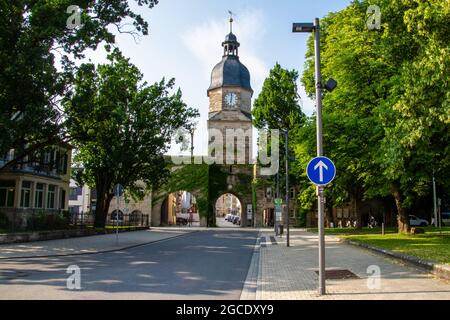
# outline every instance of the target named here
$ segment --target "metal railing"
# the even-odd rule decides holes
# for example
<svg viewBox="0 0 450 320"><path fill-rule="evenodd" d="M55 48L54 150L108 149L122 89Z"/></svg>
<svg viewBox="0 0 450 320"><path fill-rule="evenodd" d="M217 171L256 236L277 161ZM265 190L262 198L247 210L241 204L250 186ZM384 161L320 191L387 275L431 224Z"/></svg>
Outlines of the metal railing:
<svg viewBox="0 0 450 320"><path fill-rule="evenodd" d="M2 231L11 232L38 231L46 231L94 227L95 216L93 212L86 212L76 213L65 210L37 209L19 209L10 208L6 209L0 209L0 234ZM127 227L149 227L150 223L149 215L138 213L131 213L129 214L120 214L117 221L115 214L108 214L106 221L106 226L111 227L118 226L122 228Z"/></svg>

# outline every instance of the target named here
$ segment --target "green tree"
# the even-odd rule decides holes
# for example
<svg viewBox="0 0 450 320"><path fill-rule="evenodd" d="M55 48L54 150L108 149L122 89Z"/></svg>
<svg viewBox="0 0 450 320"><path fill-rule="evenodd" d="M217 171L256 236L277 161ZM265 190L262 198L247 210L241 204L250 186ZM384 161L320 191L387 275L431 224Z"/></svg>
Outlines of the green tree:
<svg viewBox="0 0 450 320"><path fill-rule="evenodd" d="M15 148L15 158L0 170L24 160L24 156L32 156L34 152L68 138L61 126L63 116L60 107L60 101L71 81L74 67L73 60L82 57L85 49L96 49L100 43L113 44L115 40L113 32L122 33L129 33L135 36L148 34L148 24L140 15L133 12L127 0L100 0L96 1L86 0L61 0L57 1L37 0L20 0L16 1L0 0L0 132L0 156ZM146 5L150 8L157 4L158 0L136 0L139 6ZM60 69L55 65L60 60ZM75 11L75 6L79 6L79 12Z"/></svg>
<svg viewBox="0 0 450 320"><path fill-rule="evenodd" d="M341 189L352 193L352 184L359 190L355 193L368 197L392 195L397 205L399 232L409 232L409 212L414 201L430 192L432 169L440 173L439 182L448 185L448 135L449 113L448 92L449 40L448 26L449 16L448 2L443 0L428 2L412 0L379 1L354 1L345 9L329 15L323 20L322 37L322 59L324 76L331 75L339 81L339 87L333 92L324 96L324 114L325 152L336 161L339 174L331 190ZM366 25L367 16L366 11L370 4L376 4L381 8L382 26L380 31L369 31ZM307 67L302 79L310 95L314 95L312 40L310 38Z"/></svg>
<svg viewBox="0 0 450 320"><path fill-rule="evenodd" d="M261 92L255 101L252 113L253 115L253 123L256 128L260 129L264 128L269 129L292 130L302 124L304 120L304 115L301 110L297 84L298 76L298 72L294 70L284 70L278 62L271 71L268 77L264 82L263 87Z"/></svg>
<svg viewBox="0 0 450 320"><path fill-rule="evenodd" d="M258 129L276 129L280 130L280 142L279 146L280 162L280 170L279 168L281 190L284 190L284 183L283 178L285 171L284 161L285 157L285 142L283 136L283 131L288 130L290 139L294 136L296 131L305 123L305 116L301 109L301 101L299 96L297 83L299 75L297 71L284 69L278 62L271 71L265 81L261 92L255 101L252 112L253 116L253 125ZM295 180L291 182L295 185ZM295 176L290 177L293 180Z"/></svg>
<svg viewBox="0 0 450 320"><path fill-rule="evenodd" d="M140 188L135 182L143 182L147 186L156 188L168 173L163 155L168 150L174 130L187 124L190 118L198 116L197 111L187 107L182 100L180 89L175 94L170 93L174 86L174 80L162 81L149 86L142 79L142 73L116 50L107 57L110 63L96 66L92 64L83 64L77 73L73 88L65 100L64 105L68 118L66 124L71 136L76 137L75 146L78 150L76 161L81 163L84 169L84 178L91 187L95 185L97 196L97 203L95 215L95 226L104 227L110 203L114 195L114 186L119 183L125 188L133 190Z"/></svg>

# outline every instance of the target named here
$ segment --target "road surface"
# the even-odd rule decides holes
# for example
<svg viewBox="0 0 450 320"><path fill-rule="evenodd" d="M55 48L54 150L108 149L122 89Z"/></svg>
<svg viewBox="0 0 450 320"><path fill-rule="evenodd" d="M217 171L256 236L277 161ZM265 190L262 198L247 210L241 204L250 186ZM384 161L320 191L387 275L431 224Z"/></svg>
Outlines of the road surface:
<svg viewBox="0 0 450 320"><path fill-rule="evenodd" d="M219 299L239 299L249 268L258 231L252 230L227 230L219 229L192 233L176 238L122 251L81 256L23 259L0 260L0 299L168 299L187 300L204 299L208 300ZM72 274L67 273L68 266L79 266L81 273L81 290L68 290L66 281ZM69 282L75 284L74 280Z"/></svg>

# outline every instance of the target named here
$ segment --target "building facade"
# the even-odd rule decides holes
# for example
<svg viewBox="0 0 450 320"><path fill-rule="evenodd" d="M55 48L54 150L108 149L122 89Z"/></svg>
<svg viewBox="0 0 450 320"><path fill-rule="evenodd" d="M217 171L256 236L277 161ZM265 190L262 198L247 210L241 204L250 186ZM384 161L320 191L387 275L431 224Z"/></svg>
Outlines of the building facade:
<svg viewBox="0 0 450 320"><path fill-rule="evenodd" d="M69 188L71 165L71 146L67 145L55 146L47 150L35 153L32 157L27 157L21 160L19 164L3 169L0 175L0 211L8 217L9 221L17 227L25 227L27 218L30 214L38 212L55 213L68 210ZM0 166L4 166L15 157L14 150L12 150L0 160Z"/></svg>

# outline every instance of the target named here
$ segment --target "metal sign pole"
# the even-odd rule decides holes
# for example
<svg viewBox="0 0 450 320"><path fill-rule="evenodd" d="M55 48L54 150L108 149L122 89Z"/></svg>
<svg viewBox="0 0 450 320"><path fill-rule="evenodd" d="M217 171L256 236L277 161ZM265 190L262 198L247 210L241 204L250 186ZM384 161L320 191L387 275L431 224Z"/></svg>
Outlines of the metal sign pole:
<svg viewBox="0 0 450 320"><path fill-rule="evenodd" d="M119 186L117 187L116 198L116 231L116 242L118 245L119 241L119 230L118 226L119 214L119 196L120 192L119 190Z"/></svg>
<svg viewBox="0 0 450 320"><path fill-rule="evenodd" d="M285 132L286 154L286 159L285 163L286 167L286 212L285 216L286 222L286 244L288 248L290 245L289 223L289 218L290 220L289 213L290 215L289 208L289 147L288 142L289 144L288 137L288 131L287 128Z"/></svg>
<svg viewBox="0 0 450 320"><path fill-rule="evenodd" d="M316 83L317 125L317 156L319 157L323 156L323 147L322 124L322 92L321 77L320 54L320 25L319 18L316 18L314 23L315 51L315 77ZM325 200L324 196L323 187L318 187L318 225L319 233L318 231L319 253L319 294L323 296L326 292L325 281L325 248L324 225L324 204Z"/></svg>

